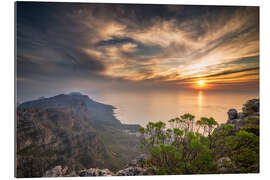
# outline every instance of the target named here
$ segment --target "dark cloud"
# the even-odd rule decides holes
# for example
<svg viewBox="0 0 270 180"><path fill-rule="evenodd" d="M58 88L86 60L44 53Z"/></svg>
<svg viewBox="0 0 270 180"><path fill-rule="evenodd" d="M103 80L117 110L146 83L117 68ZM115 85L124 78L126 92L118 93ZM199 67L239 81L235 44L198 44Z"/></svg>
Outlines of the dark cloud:
<svg viewBox="0 0 270 180"><path fill-rule="evenodd" d="M212 78L247 71L258 70L258 63L254 60L258 57L259 25L259 7L194 6L188 6L133 4L114 4L72 3L16 2L16 9L17 66L18 86L22 96L42 92L41 88L47 88L62 89L69 88L73 82L84 82L80 86L84 87L90 83L92 87L97 84L101 87L134 87L140 84L150 86L154 83L160 88L164 82L166 87L170 82L173 87L179 86L178 82L192 81L193 77L181 79L181 73L186 69L180 69L178 65L189 65L202 59L216 52L231 49L235 51L239 49L239 53L231 52L240 55L232 58L238 61L223 63L227 65L234 65L238 63L242 65L255 63L245 68L240 67L236 70L214 72L205 78ZM145 77L139 81L132 81L138 77ZM249 44L254 45L245 51ZM246 58L251 55L255 57L250 59ZM233 28L226 28L227 24ZM203 45L197 47L196 43ZM231 58L231 54L225 54ZM239 56L244 57L240 61ZM240 52L244 49L242 55Z"/></svg>
<svg viewBox="0 0 270 180"><path fill-rule="evenodd" d="M259 70L259 67L254 67L250 68L237 70L230 70L214 74L206 76L203 76L204 78L215 77L226 75L237 73L245 72L250 71Z"/></svg>
<svg viewBox="0 0 270 180"><path fill-rule="evenodd" d="M259 56L249 56L251 57L246 57L238 59L227 64L244 64L242 63L247 64L255 64L259 65Z"/></svg>
<svg viewBox="0 0 270 180"><path fill-rule="evenodd" d="M56 49L58 57L48 56L50 57L34 57L23 55L18 54L17 59L17 69L18 77L27 78L34 78L53 79L57 78L61 79L66 78L72 78L77 77L84 78L94 76L105 70L105 65L95 57L88 55L81 51L75 50L70 51L58 49ZM44 58L52 58L52 60L48 61Z"/></svg>
<svg viewBox="0 0 270 180"><path fill-rule="evenodd" d="M119 45L119 44L121 45L127 43L136 43L136 41L131 38L125 37L126 38L122 38L114 37L114 38L107 40L103 40L95 44L98 46L110 46Z"/></svg>
<svg viewBox="0 0 270 180"><path fill-rule="evenodd" d="M87 46L87 43L83 36L86 31L85 26L81 25L78 27L79 23L70 18L70 14L66 12L73 9L79 6L69 6L68 4L56 3L33 3L17 2L17 73L19 78L44 79L65 79L77 77L86 78L98 76L99 73L104 71L106 68L105 64L97 57L90 55L83 51L83 47Z"/></svg>

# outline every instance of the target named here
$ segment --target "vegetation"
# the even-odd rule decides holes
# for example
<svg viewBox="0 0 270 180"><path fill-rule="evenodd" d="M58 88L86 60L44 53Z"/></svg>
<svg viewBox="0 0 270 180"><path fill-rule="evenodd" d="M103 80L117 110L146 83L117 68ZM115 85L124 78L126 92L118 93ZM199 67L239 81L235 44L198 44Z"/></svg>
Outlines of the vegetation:
<svg viewBox="0 0 270 180"><path fill-rule="evenodd" d="M17 124L16 177L42 177L46 171L53 168L58 165L68 168L70 172L74 171L77 173L81 170L94 167L104 168L108 168L112 171L116 171L125 167L130 161L138 156L143 151L139 147L139 138L132 134L129 134L124 131L134 132L138 126L121 125L117 124L113 125L103 124L94 117L82 117L82 114L67 108L63 109L51 108L52 109L31 108L17 108L17 114L18 124Z"/></svg>
<svg viewBox="0 0 270 180"><path fill-rule="evenodd" d="M17 108L16 151L16 177L42 177L46 171L60 165L68 168L67 174L78 174L81 170L95 167L102 168L108 168L115 172L123 168L130 162L135 169L136 173L140 174L138 169L147 174L193 174L226 173L254 173L259 172L259 99L253 99L244 104L243 112L238 114L235 109L235 115L224 124L219 125L213 117L203 117L197 120L194 115L188 113L170 120L168 128L164 122L149 122L145 128L135 125L121 124L113 115L111 106L99 104L83 96L75 96L59 95L52 98L23 103ZM138 128L143 135L140 139L137 135ZM142 138L142 149L138 147ZM144 167L137 168L138 164Z"/></svg>
<svg viewBox="0 0 270 180"><path fill-rule="evenodd" d="M169 175L172 174L188 174L223 173L244 173L259 172L259 159L258 116L246 118L243 128L236 132L233 124L222 125L218 125L214 118L203 117L195 122L195 116L188 113L179 117L169 120L170 128L166 128L166 124L162 122L149 122L146 128L140 128L140 131L143 135L142 147L149 153L149 158L142 164L149 169L155 174Z"/></svg>

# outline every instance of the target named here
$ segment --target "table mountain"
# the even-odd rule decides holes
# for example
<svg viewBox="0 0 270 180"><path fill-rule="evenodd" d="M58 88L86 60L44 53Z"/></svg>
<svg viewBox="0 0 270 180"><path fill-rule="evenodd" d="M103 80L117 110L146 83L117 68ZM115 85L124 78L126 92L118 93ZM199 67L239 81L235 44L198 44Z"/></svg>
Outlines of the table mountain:
<svg viewBox="0 0 270 180"><path fill-rule="evenodd" d="M16 177L40 177L48 170L56 166L67 166L69 171L77 172L82 169L93 168L108 168L114 172L122 168L129 162L141 153L139 146L139 137L135 136L140 125L132 125L122 124L114 115L113 106L96 102L87 96L80 93L71 93L69 94L62 94L48 98L40 98L36 100L30 101L20 104L17 108L17 125L16 138L17 136L16 151L17 155L16 160Z"/></svg>

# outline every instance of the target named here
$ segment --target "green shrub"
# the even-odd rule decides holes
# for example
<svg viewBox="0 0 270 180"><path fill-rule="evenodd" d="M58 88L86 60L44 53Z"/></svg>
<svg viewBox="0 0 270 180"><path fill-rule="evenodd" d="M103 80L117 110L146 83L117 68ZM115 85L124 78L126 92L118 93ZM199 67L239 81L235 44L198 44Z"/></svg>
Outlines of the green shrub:
<svg viewBox="0 0 270 180"><path fill-rule="evenodd" d="M150 155L148 160L145 161L145 166L153 169L154 173L166 175L173 174L195 174L216 173L220 173L217 162L219 158L225 157L229 157L231 161L225 173L236 173L259 172L259 139L258 134L254 133L252 129L259 129L259 119L256 117L250 117L246 119L244 129L237 132L232 124L222 125L218 126L218 124L214 118L209 118L203 117L195 123L195 116L189 114L185 114L179 117L169 120L172 128L166 129L166 124L162 122L149 122L146 128L141 128L140 132L144 135L144 139L142 147L146 149Z"/></svg>

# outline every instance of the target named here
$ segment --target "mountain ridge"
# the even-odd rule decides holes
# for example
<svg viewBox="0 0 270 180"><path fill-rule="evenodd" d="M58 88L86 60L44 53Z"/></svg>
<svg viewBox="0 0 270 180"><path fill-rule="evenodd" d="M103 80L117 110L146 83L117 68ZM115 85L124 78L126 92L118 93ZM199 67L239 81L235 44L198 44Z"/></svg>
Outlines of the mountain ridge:
<svg viewBox="0 0 270 180"><path fill-rule="evenodd" d="M91 116L95 116L96 119L100 121L104 121L104 119L106 119L110 121L110 123L118 124L118 125L122 123L114 116L114 109L116 109L114 106L101 103L95 101L91 99L86 95L76 92L71 92L73 93L65 94L61 94L47 98L38 99L29 101L22 103L17 107L20 108L32 108L34 107L43 109L50 108L65 108L74 109L75 111L79 111L82 113L87 114Z"/></svg>
<svg viewBox="0 0 270 180"><path fill-rule="evenodd" d="M122 168L132 159L140 153L139 143L139 139L136 135L126 132L135 132L141 127L138 125L132 125L122 124L114 115L113 106L95 102L86 95L75 93L70 94L62 94L47 98L24 102L17 107L17 160L16 167L17 170L16 177L41 177L45 171L57 165L67 166L70 171L76 171L83 168L89 168L93 167L108 168L115 170Z"/></svg>

